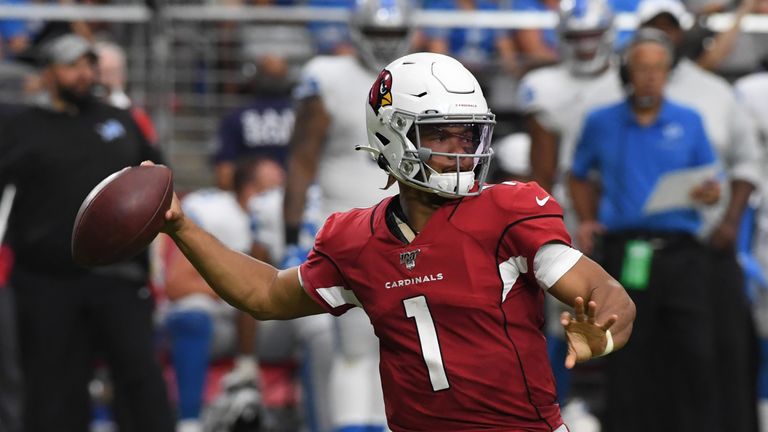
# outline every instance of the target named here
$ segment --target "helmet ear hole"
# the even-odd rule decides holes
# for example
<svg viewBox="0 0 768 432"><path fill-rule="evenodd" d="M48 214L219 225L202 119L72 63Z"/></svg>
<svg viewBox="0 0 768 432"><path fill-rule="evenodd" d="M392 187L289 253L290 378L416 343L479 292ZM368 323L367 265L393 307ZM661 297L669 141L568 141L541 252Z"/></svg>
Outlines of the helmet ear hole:
<svg viewBox="0 0 768 432"><path fill-rule="evenodd" d="M411 126L406 134L406 138L410 140L411 142L415 144L419 142L417 139L417 126L414 122Z"/></svg>
<svg viewBox="0 0 768 432"><path fill-rule="evenodd" d="M381 134L377 132L375 134L376 137L383 146L387 146L390 142L390 140Z"/></svg>

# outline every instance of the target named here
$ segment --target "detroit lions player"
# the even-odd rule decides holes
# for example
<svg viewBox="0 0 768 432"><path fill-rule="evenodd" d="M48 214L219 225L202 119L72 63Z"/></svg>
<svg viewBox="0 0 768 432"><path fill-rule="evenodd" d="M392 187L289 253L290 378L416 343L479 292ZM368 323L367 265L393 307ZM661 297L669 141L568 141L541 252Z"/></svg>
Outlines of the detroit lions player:
<svg viewBox="0 0 768 432"><path fill-rule="evenodd" d="M525 76L519 88L520 103L527 116L528 131L532 140L531 150L532 176L545 190L552 191L566 209L566 223L569 227L568 204L560 177L569 169L575 145L585 116L593 108L621 100L623 94L617 70L612 64L614 33L614 14L606 0L568 0L560 3L558 33L563 51L564 63L535 70Z"/></svg>
<svg viewBox="0 0 768 432"><path fill-rule="evenodd" d="M618 101L623 97L618 71L612 62L615 30L613 10L606 0L567 0L560 3L558 32L563 52L563 63L535 70L524 77L519 88L520 105L526 114L527 130L531 138L531 161L532 179L554 195L563 206L566 226L571 234L576 234L577 219L570 202L563 180L571 165L576 142L586 116L592 109ZM562 330L555 319L549 319L547 330L551 356L561 398L567 398L570 378L558 359L564 355L565 343ZM547 298L547 316L554 317L560 315L562 304ZM596 422L586 418L585 422Z"/></svg>
<svg viewBox="0 0 768 432"><path fill-rule="evenodd" d="M411 6L407 0L362 0L357 3L350 20L350 34L357 53L353 56L318 56L305 65L300 83L295 92L298 102L294 134L291 142L285 198L286 250L286 266L299 264L307 253L296 246L307 189L312 182L317 182L321 191L321 210L322 220L332 213L371 205L394 193L383 189L388 178L367 155L352 150L357 146L367 143L364 113L359 108L376 76L383 66L406 51L409 45ZM336 430L345 432L368 428L372 431L383 428L385 416L378 370L378 345L367 317L359 310L336 320L339 351L335 355L331 377L331 414Z"/></svg>

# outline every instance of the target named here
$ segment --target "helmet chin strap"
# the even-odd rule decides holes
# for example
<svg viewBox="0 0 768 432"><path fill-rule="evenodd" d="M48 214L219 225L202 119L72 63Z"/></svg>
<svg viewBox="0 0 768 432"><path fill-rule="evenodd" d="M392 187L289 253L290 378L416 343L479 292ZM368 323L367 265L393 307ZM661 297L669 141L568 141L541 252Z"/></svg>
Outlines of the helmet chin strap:
<svg viewBox="0 0 768 432"><path fill-rule="evenodd" d="M435 190L438 195L442 195L453 198L458 194L467 194L474 184L475 180L475 175L474 171L463 171L458 173L454 172L446 173L440 173L433 169L426 163L432 156L432 150L421 146L417 151L418 158L428 170L428 176L427 185ZM377 156L381 154L380 150L367 146L357 145L354 150L361 151L365 151ZM413 185L416 187L428 191L423 186ZM410 183L407 179L403 179L404 182ZM445 195L440 193L445 191Z"/></svg>
<svg viewBox="0 0 768 432"><path fill-rule="evenodd" d="M424 147L420 147L417 151L418 157L429 172L427 184L435 189L452 194L467 194L474 184L475 179L475 175L474 171L464 171L457 173L453 172L447 173L439 173L427 164L433 153L431 149Z"/></svg>

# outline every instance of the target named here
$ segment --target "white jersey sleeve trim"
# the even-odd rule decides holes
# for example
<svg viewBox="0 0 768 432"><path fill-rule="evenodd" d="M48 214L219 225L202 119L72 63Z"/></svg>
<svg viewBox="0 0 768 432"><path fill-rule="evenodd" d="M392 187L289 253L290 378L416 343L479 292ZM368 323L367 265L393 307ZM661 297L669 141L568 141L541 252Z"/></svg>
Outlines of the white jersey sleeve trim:
<svg viewBox="0 0 768 432"><path fill-rule="evenodd" d="M569 246L559 243L549 243L541 247L537 252L534 258L534 274L539 284L543 289L547 290L553 286L562 276L570 270L583 255L581 252Z"/></svg>
<svg viewBox="0 0 768 432"><path fill-rule="evenodd" d="M323 298L325 302L333 308L339 307L343 305L348 304L361 307L360 303L353 292L344 288L343 286L332 286L334 287L320 288L316 289L317 293Z"/></svg>
<svg viewBox="0 0 768 432"><path fill-rule="evenodd" d="M520 275L528 272L526 258L519 256L517 257L512 257L505 261L499 264L499 272L503 282L503 286L501 299L503 303Z"/></svg>

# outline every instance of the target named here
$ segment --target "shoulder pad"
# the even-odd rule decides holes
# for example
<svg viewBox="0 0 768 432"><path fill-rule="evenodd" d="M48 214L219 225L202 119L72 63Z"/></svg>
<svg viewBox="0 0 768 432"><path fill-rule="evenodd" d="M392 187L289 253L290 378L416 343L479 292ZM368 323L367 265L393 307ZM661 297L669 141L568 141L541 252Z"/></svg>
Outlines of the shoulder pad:
<svg viewBox="0 0 768 432"><path fill-rule="evenodd" d="M523 183L525 182L506 182L493 186L489 191L491 198L496 206L509 215L510 221L518 219L543 215L558 215L562 216L563 212L559 204L550 194L543 189L535 182Z"/></svg>
<svg viewBox="0 0 768 432"><path fill-rule="evenodd" d="M355 256L360 249L365 245L372 235L370 225L370 219L375 207L364 209L355 209L346 212L334 213L328 217L318 232L315 242L315 249L321 252L336 258L340 256Z"/></svg>

